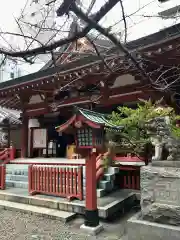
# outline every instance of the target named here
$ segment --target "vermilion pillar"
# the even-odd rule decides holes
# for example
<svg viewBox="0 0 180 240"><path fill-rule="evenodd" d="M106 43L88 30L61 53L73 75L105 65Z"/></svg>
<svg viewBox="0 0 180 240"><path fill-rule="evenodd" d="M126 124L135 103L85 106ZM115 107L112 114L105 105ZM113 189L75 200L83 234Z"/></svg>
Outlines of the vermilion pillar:
<svg viewBox="0 0 180 240"><path fill-rule="evenodd" d="M22 116L22 120L21 135L21 157L24 158L28 157L28 117L23 114Z"/></svg>
<svg viewBox="0 0 180 240"><path fill-rule="evenodd" d="M86 202L85 217L85 221L84 225L90 227L97 227L99 224L99 219L97 206L97 202L96 183L96 149L93 149L93 150L89 157L86 161Z"/></svg>

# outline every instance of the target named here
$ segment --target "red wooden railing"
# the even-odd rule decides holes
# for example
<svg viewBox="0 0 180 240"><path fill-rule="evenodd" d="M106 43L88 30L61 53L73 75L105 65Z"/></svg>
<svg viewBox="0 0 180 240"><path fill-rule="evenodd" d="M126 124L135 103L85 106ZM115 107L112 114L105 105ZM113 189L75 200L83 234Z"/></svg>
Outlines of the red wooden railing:
<svg viewBox="0 0 180 240"><path fill-rule="evenodd" d="M104 161L103 158L106 157L108 157L110 155L109 151L106 152L102 154L99 154L96 158L96 179L97 183L103 176L105 171Z"/></svg>
<svg viewBox="0 0 180 240"><path fill-rule="evenodd" d="M9 147L11 148L5 148L4 150L0 151L0 159L2 164L6 164L11 160L15 159L16 149L13 147Z"/></svg>
<svg viewBox="0 0 180 240"><path fill-rule="evenodd" d="M129 166L127 170L125 168L120 170L120 187L124 189L129 189L140 190L140 170L138 169L131 168L130 170Z"/></svg>
<svg viewBox="0 0 180 240"><path fill-rule="evenodd" d="M0 189L4 190L5 188L5 174L6 170L5 165L0 165Z"/></svg>
<svg viewBox="0 0 180 240"><path fill-rule="evenodd" d="M102 160L103 156L102 154L99 154L96 159L96 181L98 182L100 179L104 174L104 170L103 159Z"/></svg>
<svg viewBox="0 0 180 240"><path fill-rule="evenodd" d="M30 165L28 170L29 192L32 195L39 193L50 195L58 196L62 197L66 197L70 200L74 198L76 198L80 200L83 200L83 183L82 179L83 175L82 166L79 166L75 168L63 167L40 166L35 165Z"/></svg>

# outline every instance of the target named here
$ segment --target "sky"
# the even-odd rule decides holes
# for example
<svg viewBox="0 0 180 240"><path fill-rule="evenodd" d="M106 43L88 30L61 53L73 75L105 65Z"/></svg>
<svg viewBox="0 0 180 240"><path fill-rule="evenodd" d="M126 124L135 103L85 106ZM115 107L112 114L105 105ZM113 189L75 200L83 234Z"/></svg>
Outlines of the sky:
<svg viewBox="0 0 180 240"><path fill-rule="evenodd" d="M4 29L6 29L6 31L11 30L13 30L15 26L14 17L18 17L23 6L25 6L27 0L16 0L18 1L12 0L1 0L0 16L0 27Z"/></svg>
<svg viewBox="0 0 180 240"><path fill-rule="evenodd" d="M158 3L158 0L123 0L124 7L126 15L130 16L126 20L128 27L128 39L129 41L151 34L176 23L179 22L179 19L167 20L163 20L157 16L159 12L178 4L180 5L180 0L170 0L167 2L162 4ZM17 27L14 17L17 18L27 2L32 0L1 0L2 4L0 10L0 30L3 31L15 32ZM124 22L122 20L121 8L118 4L99 22L105 27L113 26L111 30L116 36L120 36L123 41ZM26 74L32 72L37 71L41 66L37 64L33 66L26 64L20 67L25 69ZM95 5L93 9L93 12L97 11L102 3L106 0L97 0ZM91 0L83 0L85 6L88 6ZM61 24L65 20L58 19ZM2 39L0 39L1 44Z"/></svg>
<svg viewBox="0 0 180 240"><path fill-rule="evenodd" d="M138 22L139 27L132 27L137 29L135 34L135 30L133 36L129 38L132 39L138 37L141 35L146 35L150 32L151 32L155 29L157 29L157 18L156 21L156 25L155 22L154 22L147 27L146 22L149 18L142 18L142 14L151 15L158 13L162 8L162 10L167 8L168 7L179 3L180 5L180 0L170 0L166 3L162 4L158 4L158 0L125 0L123 1L126 14L131 15L131 14L144 6L146 6L135 14L129 18L129 25L135 25L136 22ZM18 17L22 8L26 5L27 0L0 0L4 3L1 5L0 12L0 28L6 31L14 31L16 24L14 20L14 17ZM107 25L112 25L116 23L120 18L120 8L115 7L101 22L105 23ZM96 10L99 8L100 4L98 3L102 2L98 0L96 6L93 8ZM90 1L91 0L84 0L85 4L88 5ZM119 23L117 26L116 24L116 29L121 26ZM138 28L138 32L137 34L137 30ZM152 17L151 20L152 22Z"/></svg>

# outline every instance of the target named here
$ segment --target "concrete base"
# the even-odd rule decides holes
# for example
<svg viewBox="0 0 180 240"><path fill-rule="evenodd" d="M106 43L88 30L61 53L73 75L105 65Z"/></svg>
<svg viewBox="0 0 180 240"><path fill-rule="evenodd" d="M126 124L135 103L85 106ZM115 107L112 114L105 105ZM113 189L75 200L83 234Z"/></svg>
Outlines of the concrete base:
<svg viewBox="0 0 180 240"><path fill-rule="evenodd" d="M129 240L145 240L143 239L150 240L168 240L172 239L175 240L179 240L180 238L180 227L169 225L164 224L160 224L152 222L141 220L141 213L139 213L137 214L128 220L127 225L128 235L127 233L128 239Z"/></svg>
<svg viewBox="0 0 180 240"><path fill-rule="evenodd" d="M65 198L56 197L44 195L40 195L38 194L33 196L29 196L27 189L11 188L5 190L0 190L0 200L3 200L13 202L22 203L30 205L48 208L71 212L79 214L84 214L85 212L85 201L75 200L74 200L70 202ZM119 211L123 211L128 208L130 209L131 208L136 205L136 197L137 191L133 192L130 190L127 189L123 190L118 190L112 193L107 196L98 199L98 207L99 217L102 218L106 219L112 216Z"/></svg>
<svg viewBox="0 0 180 240"><path fill-rule="evenodd" d="M81 229L85 232L90 235L96 235L102 231L103 229L104 231L103 225L99 224L99 225L95 227L91 227L87 226L84 224L80 226L80 230Z"/></svg>
<svg viewBox="0 0 180 240"><path fill-rule="evenodd" d="M65 223L71 220L76 217L76 214L71 212L64 211L52 209L36 206L28 205L29 204L18 203L6 201L0 200L0 209L6 209L14 211L22 212L40 216L47 217L53 219L57 219Z"/></svg>

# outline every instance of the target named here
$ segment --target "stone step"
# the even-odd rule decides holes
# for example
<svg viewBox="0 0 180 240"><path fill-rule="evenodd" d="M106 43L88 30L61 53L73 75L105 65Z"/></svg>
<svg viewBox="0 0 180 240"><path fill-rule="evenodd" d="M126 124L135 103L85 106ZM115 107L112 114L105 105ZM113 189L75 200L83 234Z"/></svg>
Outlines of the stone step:
<svg viewBox="0 0 180 240"><path fill-rule="evenodd" d="M102 181L99 181L99 188L102 189L103 189L109 192L110 191L112 191L113 187L113 182L108 181L104 180L100 180Z"/></svg>
<svg viewBox="0 0 180 240"><path fill-rule="evenodd" d="M104 175L104 179L108 181L114 181L115 179L115 174L111 173L105 173Z"/></svg>
<svg viewBox="0 0 180 240"><path fill-rule="evenodd" d="M97 189L97 197L100 198L104 197L106 195L106 191L103 189Z"/></svg>
<svg viewBox="0 0 180 240"><path fill-rule="evenodd" d="M105 196L107 194L105 190L103 189L98 189L96 190L97 196L97 198L101 198ZM86 197L86 193L87 192L83 191L83 198L85 201Z"/></svg>
<svg viewBox="0 0 180 240"><path fill-rule="evenodd" d="M6 167L6 174L19 175L29 176L28 175L28 170L22 169L7 169Z"/></svg>
<svg viewBox="0 0 180 240"><path fill-rule="evenodd" d="M55 209L52 209L36 206L20 203L13 202L2 200L0 200L0 208L5 209L19 211L32 214L41 216L46 217L53 219L57 219L63 222L66 222L72 220L76 215L76 213L68 212L60 210Z"/></svg>
<svg viewBox="0 0 180 240"><path fill-rule="evenodd" d="M24 182L28 182L28 176L24 175L20 175L6 174L6 180L19 181Z"/></svg>
<svg viewBox="0 0 180 240"><path fill-rule="evenodd" d="M29 165L27 164L7 164L6 167L8 169L12 169L17 170L15 169L22 170L28 170Z"/></svg>
<svg viewBox="0 0 180 240"><path fill-rule="evenodd" d="M4 190L0 190L0 200L3 200L11 202L21 203L33 206L36 206L58 210L72 212L79 214L84 214L85 205L85 201L69 201L68 199L59 197L54 197L41 194L39 194L32 196L28 194L28 190L26 189L11 188L7 188ZM119 190L116 192L110 193L110 195L103 198L98 198L98 209L99 217L106 219L107 218L118 212L116 211L122 210L127 206L131 209L134 205L135 200L136 202L136 194L131 191L131 190L126 189L124 190Z"/></svg>
<svg viewBox="0 0 180 240"><path fill-rule="evenodd" d="M17 181L7 180L6 181L6 187L10 187L19 188L28 189L28 182Z"/></svg>
<svg viewBox="0 0 180 240"><path fill-rule="evenodd" d="M119 172L119 168L117 167L109 167L107 171L107 173L112 174L117 174Z"/></svg>

